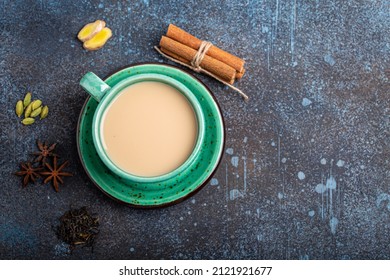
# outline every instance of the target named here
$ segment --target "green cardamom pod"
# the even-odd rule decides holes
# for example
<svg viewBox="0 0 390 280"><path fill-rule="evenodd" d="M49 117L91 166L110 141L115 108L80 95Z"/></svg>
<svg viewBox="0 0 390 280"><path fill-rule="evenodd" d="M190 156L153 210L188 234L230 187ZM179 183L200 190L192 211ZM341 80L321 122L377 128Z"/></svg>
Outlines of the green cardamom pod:
<svg viewBox="0 0 390 280"><path fill-rule="evenodd" d="M22 124L26 125L30 125L34 123L35 121L35 119L33 118L27 117L29 118L26 118L22 120Z"/></svg>
<svg viewBox="0 0 390 280"><path fill-rule="evenodd" d="M26 108L24 114L25 118L28 118L30 115L32 111L32 103L30 103Z"/></svg>
<svg viewBox="0 0 390 280"><path fill-rule="evenodd" d="M48 113L49 113L49 109L48 106L44 106L42 109L40 116L40 118L41 120L47 117Z"/></svg>
<svg viewBox="0 0 390 280"><path fill-rule="evenodd" d="M35 117L36 117L41 114L42 109L42 105L41 107L39 107L31 112L30 117L34 118Z"/></svg>
<svg viewBox="0 0 390 280"><path fill-rule="evenodd" d="M23 109L23 104L22 100L19 100L16 104L16 109L15 111L18 117L19 117L23 114L24 108Z"/></svg>
<svg viewBox="0 0 390 280"><path fill-rule="evenodd" d="M41 100L36 100L32 102L32 110L34 110L41 106L42 102Z"/></svg>
<svg viewBox="0 0 390 280"><path fill-rule="evenodd" d="M32 94L29 92L28 91L24 98L23 103L24 108L26 108L31 102L31 100Z"/></svg>

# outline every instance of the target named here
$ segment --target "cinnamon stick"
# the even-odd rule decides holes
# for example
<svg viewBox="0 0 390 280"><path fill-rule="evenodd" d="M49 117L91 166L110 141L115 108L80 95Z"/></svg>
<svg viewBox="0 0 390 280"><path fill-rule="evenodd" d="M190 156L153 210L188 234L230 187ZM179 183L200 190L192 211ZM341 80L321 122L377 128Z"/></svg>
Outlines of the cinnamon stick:
<svg viewBox="0 0 390 280"><path fill-rule="evenodd" d="M228 65L235 69L238 72L243 72L244 66L245 61L244 60L225 51L215 46L213 46L208 50L207 55ZM190 34L176 26L170 23L166 36L170 38L187 46L193 49L198 50L202 42L203 41L199 39Z"/></svg>
<svg viewBox="0 0 390 280"><path fill-rule="evenodd" d="M210 55L205 55L200 65L204 69L210 72L219 77L230 84L233 84L236 74L236 70L230 66L216 59L209 56ZM193 59L197 52L196 50L190 47L185 45L163 35L160 41L160 47L186 60L190 61Z"/></svg>
<svg viewBox="0 0 390 280"><path fill-rule="evenodd" d="M161 47L160 50L167 55L184 63L188 65L192 64L191 63L191 62L183 58L172 52L167 50L167 49ZM234 82L234 78L228 82L229 84L233 84ZM236 76L235 78L237 78L238 72L236 72Z"/></svg>
<svg viewBox="0 0 390 280"><path fill-rule="evenodd" d="M162 47L160 48L162 52L182 62L188 64L186 65L190 65L190 61L185 59L170 51L169 51L166 49Z"/></svg>
<svg viewBox="0 0 390 280"><path fill-rule="evenodd" d="M244 69L243 67L242 72L236 72L236 74L235 78L237 79L241 79L245 72L245 67Z"/></svg>

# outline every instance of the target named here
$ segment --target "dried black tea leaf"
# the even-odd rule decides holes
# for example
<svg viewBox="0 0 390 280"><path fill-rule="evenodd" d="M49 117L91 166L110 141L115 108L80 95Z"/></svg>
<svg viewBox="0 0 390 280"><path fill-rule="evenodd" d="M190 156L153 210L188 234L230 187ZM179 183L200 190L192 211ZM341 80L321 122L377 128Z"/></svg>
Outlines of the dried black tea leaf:
<svg viewBox="0 0 390 280"><path fill-rule="evenodd" d="M56 232L58 238L70 245L72 250L76 245L90 246L92 247L99 232L99 218L92 215L87 211L86 206L78 209L71 209L63 214L60 218L60 225L57 227Z"/></svg>

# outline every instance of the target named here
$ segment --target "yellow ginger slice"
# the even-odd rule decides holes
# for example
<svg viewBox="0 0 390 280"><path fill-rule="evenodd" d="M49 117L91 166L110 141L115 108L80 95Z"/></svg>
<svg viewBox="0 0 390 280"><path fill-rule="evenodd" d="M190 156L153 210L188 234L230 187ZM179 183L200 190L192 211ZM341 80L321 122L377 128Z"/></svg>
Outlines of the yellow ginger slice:
<svg viewBox="0 0 390 280"><path fill-rule="evenodd" d="M89 40L85 42L84 41L83 47L88 50L97 50L104 46L104 45L107 41L112 35L112 30L107 27L105 27L98 33Z"/></svg>
<svg viewBox="0 0 390 280"><path fill-rule="evenodd" d="M104 28L106 24L104 21L100 20L96 20L95 22L91 23L89 23L86 25L79 31L78 36L77 36L80 41L84 42L90 39L94 36Z"/></svg>

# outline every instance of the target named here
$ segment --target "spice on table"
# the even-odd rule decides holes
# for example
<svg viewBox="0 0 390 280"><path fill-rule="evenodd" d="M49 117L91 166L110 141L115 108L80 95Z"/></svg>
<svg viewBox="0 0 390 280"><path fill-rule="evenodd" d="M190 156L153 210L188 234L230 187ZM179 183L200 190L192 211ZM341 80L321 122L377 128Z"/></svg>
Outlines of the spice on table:
<svg viewBox="0 0 390 280"><path fill-rule="evenodd" d="M90 51L99 49L104 46L107 41L111 38L112 32L110 28L106 27L106 23L102 20L98 20L92 23L89 23L82 28L79 32L77 37L83 44L83 48Z"/></svg>
<svg viewBox="0 0 390 280"><path fill-rule="evenodd" d="M49 109L47 105L43 106L42 105L42 101L38 99L31 102L32 96L31 92L28 92L25 96L23 100L24 101L18 100L15 107L15 111L18 117L20 117L24 114L24 119L20 122L25 125L30 125L34 123L37 116L40 116L40 120L46 118L49 112Z"/></svg>
<svg viewBox="0 0 390 280"><path fill-rule="evenodd" d="M35 119L34 118L26 117L28 118L25 118L20 122L25 125L30 125L34 123L35 121Z"/></svg>
<svg viewBox="0 0 390 280"><path fill-rule="evenodd" d="M88 212L86 207L83 207L79 209L71 209L64 213L60 218L60 224L56 230L57 237L68 244L71 245L71 249L78 245L93 246L94 243L99 232L99 218L94 215L92 215Z"/></svg>
<svg viewBox="0 0 390 280"><path fill-rule="evenodd" d="M27 93L24 98L23 103L25 109L31 102L31 98L32 96L31 92L27 92Z"/></svg>
<svg viewBox="0 0 390 280"><path fill-rule="evenodd" d="M42 101L38 99L39 100L34 100L32 103L32 109L33 111L40 107L42 103Z"/></svg>
<svg viewBox="0 0 390 280"><path fill-rule="evenodd" d="M83 45L84 49L89 50L97 50L104 46L106 42L110 39L112 35L112 30L107 27L105 27L98 33L92 37L92 38L87 41L85 41Z"/></svg>
<svg viewBox="0 0 390 280"><path fill-rule="evenodd" d="M34 162L39 162L44 166L46 162L47 158L57 156L54 152L54 151L56 147L57 143L55 143L49 146L47 143L44 143L38 140L37 143L37 145L39 150L38 152L34 152L33 155L37 156Z"/></svg>
<svg viewBox="0 0 390 280"><path fill-rule="evenodd" d="M79 32L77 37L80 41L84 42L89 40L90 39L104 28L106 24L104 21L100 20L96 20L95 22L86 24Z"/></svg>
<svg viewBox="0 0 390 280"><path fill-rule="evenodd" d="M22 100L19 100L16 105L15 111L18 117L20 117L23 113L24 109Z"/></svg>
<svg viewBox="0 0 390 280"><path fill-rule="evenodd" d="M26 108L24 114L25 118L28 118L30 115L32 111L32 104L30 103Z"/></svg>
<svg viewBox="0 0 390 280"><path fill-rule="evenodd" d="M43 107L39 107L37 108L31 112L30 117L34 118L35 117L36 117L41 114L42 108Z"/></svg>
<svg viewBox="0 0 390 280"><path fill-rule="evenodd" d="M50 145L45 142L38 140L37 145L39 150L31 154L31 155L35 156L35 159L21 164L21 170L13 174L20 176L25 176L23 183L24 187L30 181L35 182L36 178L44 176L45 178L43 182L46 183L52 181L53 186L57 193L59 190L59 183L64 183L62 177L67 176L72 176L72 174L68 172L64 172L63 169L68 165L68 161L63 162L59 167L57 164L58 155L54 153L57 143L52 144ZM48 158L52 159L52 165L47 162ZM28 119L35 120L32 118L26 118Z"/></svg>
<svg viewBox="0 0 390 280"><path fill-rule="evenodd" d="M236 70L228 65L218 60L211 57L212 56L205 55L202 61L200 62L199 66L216 75L222 79L230 84L233 84L235 80ZM165 36L162 36L160 43L161 48L165 49L169 51L186 60L190 61L197 55L197 50L193 49L170 38Z"/></svg>
<svg viewBox="0 0 390 280"><path fill-rule="evenodd" d="M53 164L52 166L49 164L45 162L45 166L47 170L47 171L40 172L41 175L46 176L47 176L45 180L44 179L44 183L49 183L47 182L52 181L53 186L57 193L59 190L59 183L64 183L62 177L67 176L73 176L72 174L67 172L63 172L62 169L66 167L68 165L68 161L65 161L62 165L58 166L57 163L57 156L53 156Z"/></svg>
<svg viewBox="0 0 390 280"><path fill-rule="evenodd" d="M21 163L21 170L17 172L15 172L15 175L20 176L24 176L23 181L23 186L26 187L29 182L33 182L34 183L37 178L40 177L39 172L43 168L35 168L33 167L31 162L24 162L26 163Z"/></svg>
<svg viewBox="0 0 390 280"><path fill-rule="evenodd" d="M207 55L216 59L232 67L238 72L242 72L244 68L245 61L244 60L221 49L213 45L209 49L207 52ZM168 28L166 36L174 40L190 47L193 49L198 50L202 43L202 41L176 26L171 23Z"/></svg>
<svg viewBox="0 0 390 280"><path fill-rule="evenodd" d="M244 75L245 71L244 65L246 61L217 47L207 41L203 41L197 38L174 25L170 24L167 31L166 36L162 36L158 47L154 47L160 54L173 61L189 68L197 72L204 73L214 78L238 92L246 99L249 97L240 90L232 85L233 83Z"/></svg>
<svg viewBox="0 0 390 280"><path fill-rule="evenodd" d="M47 105L43 107L40 115L40 120L41 120L47 117L48 113L49 113L49 109Z"/></svg>

